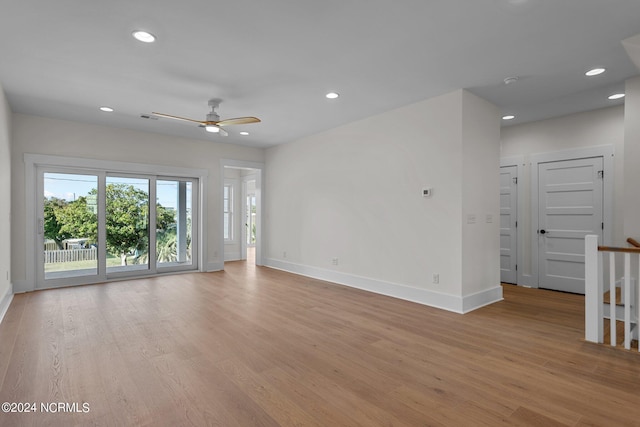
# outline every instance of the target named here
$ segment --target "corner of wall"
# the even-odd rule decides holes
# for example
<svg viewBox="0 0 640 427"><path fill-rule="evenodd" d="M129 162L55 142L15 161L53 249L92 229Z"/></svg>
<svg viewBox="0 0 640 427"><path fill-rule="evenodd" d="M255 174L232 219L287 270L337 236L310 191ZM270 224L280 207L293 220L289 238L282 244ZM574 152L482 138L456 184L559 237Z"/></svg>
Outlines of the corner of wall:
<svg viewBox="0 0 640 427"><path fill-rule="evenodd" d="M0 322L3 317L10 304L13 294L13 287L11 281L12 243L11 239L12 231L12 209L11 198L12 194L11 177L12 169L11 164L12 132L11 128L12 112L5 95L4 90L0 84L0 198L3 202L0 206L0 235L5 236L0 243Z"/></svg>
<svg viewBox="0 0 640 427"><path fill-rule="evenodd" d="M503 300L503 290L501 285L499 285L494 287L477 292L473 294L464 296L462 299L462 313L465 314L480 308Z"/></svg>
<svg viewBox="0 0 640 427"><path fill-rule="evenodd" d="M11 284L4 295L0 296L0 323L1 323L12 301L13 297L13 292Z"/></svg>

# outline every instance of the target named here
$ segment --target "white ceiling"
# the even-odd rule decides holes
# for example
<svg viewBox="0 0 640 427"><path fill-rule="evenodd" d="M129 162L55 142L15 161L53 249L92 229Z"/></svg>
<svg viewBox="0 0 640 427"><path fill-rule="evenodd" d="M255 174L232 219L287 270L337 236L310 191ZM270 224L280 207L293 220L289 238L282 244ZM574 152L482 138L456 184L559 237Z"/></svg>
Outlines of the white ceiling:
<svg viewBox="0 0 640 427"><path fill-rule="evenodd" d="M52 117L187 137L264 147L282 143L463 87L499 106L504 113L515 113L517 124L616 104L605 97L624 88L624 80L639 73L620 42L640 32L640 0L237 0L107 0L0 0L0 80L14 112ZM141 113L161 112L203 120L208 111L207 100L216 96L225 99L218 111L223 118L252 115L262 118L262 123L230 127L228 138L210 134L194 125L165 119L153 120L139 118ZM130 37L135 28L152 32L159 38L155 44L143 44ZM583 73L597 65L608 69L602 76L587 78ZM339 91L341 98L331 101L323 98L328 91ZM115 108L115 113L102 113L97 108L103 104ZM503 85L504 78L518 76L516 84ZM248 137L238 136L240 129L252 132Z"/></svg>

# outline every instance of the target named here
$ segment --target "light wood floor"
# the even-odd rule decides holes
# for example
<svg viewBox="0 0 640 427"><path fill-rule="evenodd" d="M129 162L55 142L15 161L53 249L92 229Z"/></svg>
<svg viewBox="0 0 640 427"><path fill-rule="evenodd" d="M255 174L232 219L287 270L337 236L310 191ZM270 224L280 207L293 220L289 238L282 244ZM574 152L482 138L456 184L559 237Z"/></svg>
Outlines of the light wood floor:
<svg viewBox="0 0 640 427"><path fill-rule="evenodd" d="M143 425L150 426L214 425L221 426L498 426L640 426L640 355L583 342L583 297L504 285L505 300L464 316L240 262L226 264L226 272L184 275L45 291L16 295L0 329L0 402L74 402L90 404L89 413L23 414L0 414L0 425L109 426Z"/></svg>

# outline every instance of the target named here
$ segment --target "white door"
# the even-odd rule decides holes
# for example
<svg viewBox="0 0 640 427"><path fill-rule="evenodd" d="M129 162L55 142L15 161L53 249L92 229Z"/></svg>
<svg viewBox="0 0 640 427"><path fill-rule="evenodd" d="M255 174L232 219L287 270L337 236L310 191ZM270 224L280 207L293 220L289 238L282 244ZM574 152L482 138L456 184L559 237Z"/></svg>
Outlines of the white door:
<svg viewBox="0 0 640 427"><path fill-rule="evenodd" d="M505 166L500 168L500 258L501 282L517 284L517 233L516 229L517 225L517 166Z"/></svg>
<svg viewBox="0 0 640 427"><path fill-rule="evenodd" d="M584 294L584 237L589 234L598 234L602 242L603 222L603 157L543 163L538 164L538 219L539 287L575 293Z"/></svg>

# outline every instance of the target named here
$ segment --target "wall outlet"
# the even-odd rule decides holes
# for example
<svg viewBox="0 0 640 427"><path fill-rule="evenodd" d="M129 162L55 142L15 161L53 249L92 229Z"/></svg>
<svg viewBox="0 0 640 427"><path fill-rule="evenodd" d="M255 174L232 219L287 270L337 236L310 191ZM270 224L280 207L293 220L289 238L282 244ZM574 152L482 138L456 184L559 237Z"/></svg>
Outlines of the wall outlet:
<svg viewBox="0 0 640 427"><path fill-rule="evenodd" d="M433 274L433 281L432 279L433 284L439 284L439 274Z"/></svg>
<svg viewBox="0 0 640 427"><path fill-rule="evenodd" d="M339 263L339 259L337 257L333 257L335 258L332 258L332 265L338 265Z"/></svg>
<svg viewBox="0 0 640 427"><path fill-rule="evenodd" d="M287 258L287 252L285 251L283 251L283 258Z"/></svg>

